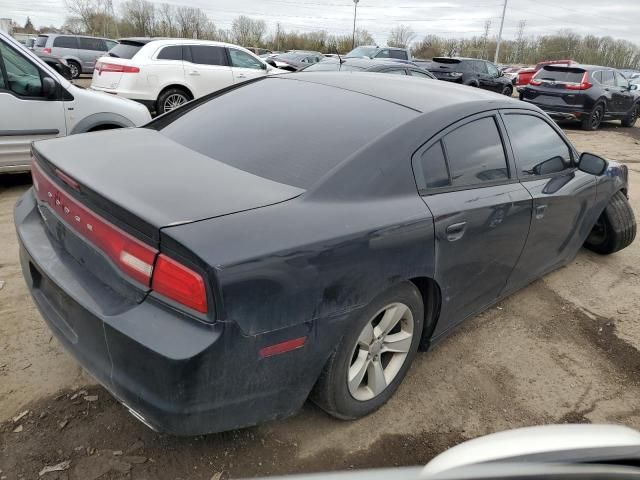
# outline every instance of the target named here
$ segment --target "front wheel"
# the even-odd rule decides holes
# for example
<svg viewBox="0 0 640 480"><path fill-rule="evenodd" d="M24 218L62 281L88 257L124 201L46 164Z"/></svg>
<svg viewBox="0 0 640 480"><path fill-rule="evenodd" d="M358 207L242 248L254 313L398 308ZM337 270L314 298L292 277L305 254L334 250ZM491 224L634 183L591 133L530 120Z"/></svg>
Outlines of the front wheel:
<svg viewBox="0 0 640 480"><path fill-rule="evenodd" d="M513 89L512 87L507 85L507 86L504 87L502 91L502 94L506 96L511 97L513 93Z"/></svg>
<svg viewBox="0 0 640 480"><path fill-rule="evenodd" d="M623 118L621 122L622 127L633 127L637 120L640 115L640 103L636 103L633 107L629 115Z"/></svg>
<svg viewBox="0 0 640 480"><path fill-rule="evenodd" d="M623 192L619 191L614 195L594 226L585 243L585 247L594 251L600 254L610 254L619 251L631 244L635 238L637 227L633 211L626 197Z"/></svg>
<svg viewBox="0 0 640 480"><path fill-rule="evenodd" d="M355 419L369 414L381 407L393 395L405 376L417 352L422 333L424 318L424 308L420 291L411 283L407 282L398 285L378 297L361 312L353 322L340 342L336 350L330 357L312 393L311 399L328 413L340 419Z"/></svg>
<svg viewBox="0 0 640 480"><path fill-rule="evenodd" d="M67 61L70 71L71 77L72 79L76 79L80 77L81 73L81 69L80 65L76 62L72 60Z"/></svg>
<svg viewBox="0 0 640 480"><path fill-rule="evenodd" d="M604 116L604 108L602 104L597 104L593 109L588 115L583 116L581 124L583 130L592 131L597 130L601 123Z"/></svg>

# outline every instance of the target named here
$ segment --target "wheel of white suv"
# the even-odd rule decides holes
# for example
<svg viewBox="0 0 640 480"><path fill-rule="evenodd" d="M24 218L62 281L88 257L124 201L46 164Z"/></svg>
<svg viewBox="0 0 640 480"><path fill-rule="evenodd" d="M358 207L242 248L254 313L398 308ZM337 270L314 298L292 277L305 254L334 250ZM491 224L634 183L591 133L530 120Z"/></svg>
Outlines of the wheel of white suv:
<svg viewBox="0 0 640 480"><path fill-rule="evenodd" d="M424 308L421 294L412 283L406 282L392 288L375 299L355 318L333 354L329 359L315 387L311 397L313 401L330 414L341 419L355 419L369 414L381 407L393 395L405 376L417 352L423 330L424 316Z"/></svg>
<svg viewBox="0 0 640 480"><path fill-rule="evenodd" d="M158 97L156 109L158 114L162 114L168 112L185 104L190 100L189 95L184 90L177 88L171 88L161 93L162 94Z"/></svg>

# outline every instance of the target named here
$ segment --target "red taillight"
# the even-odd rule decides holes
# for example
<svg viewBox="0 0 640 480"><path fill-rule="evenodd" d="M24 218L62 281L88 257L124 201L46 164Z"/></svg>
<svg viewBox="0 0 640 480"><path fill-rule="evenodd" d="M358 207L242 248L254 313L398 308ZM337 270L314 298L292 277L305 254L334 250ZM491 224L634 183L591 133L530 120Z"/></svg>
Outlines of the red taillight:
<svg viewBox="0 0 640 480"><path fill-rule="evenodd" d="M573 90L586 90L592 87L594 85L590 82L589 81L588 72L585 72L582 79L580 83L567 83L565 86L566 89Z"/></svg>
<svg viewBox="0 0 640 480"><path fill-rule="evenodd" d="M202 276L163 254L159 254L153 276L152 289L156 292L179 303L202 313L207 313L208 310L205 284Z"/></svg>
<svg viewBox="0 0 640 480"><path fill-rule="evenodd" d="M45 47L43 50L45 53L50 54L52 53L52 48L48 47Z"/></svg>
<svg viewBox="0 0 640 480"><path fill-rule="evenodd" d="M100 73L108 72L117 73L139 73L140 71L139 67L132 66L101 62L97 62L95 69Z"/></svg>
<svg viewBox="0 0 640 480"><path fill-rule="evenodd" d="M38 198L46 203L73 229L99 248L103 252L128 276L146 286L150 286L154 262L157 252L154 248L148 246L83 206L62 190L56 187L55 183L47 176L37 163L32 161L32 174L35 188ZM61 171L57 170L56 174L65 180L69 178L77 187L77 183Z"/></svg>

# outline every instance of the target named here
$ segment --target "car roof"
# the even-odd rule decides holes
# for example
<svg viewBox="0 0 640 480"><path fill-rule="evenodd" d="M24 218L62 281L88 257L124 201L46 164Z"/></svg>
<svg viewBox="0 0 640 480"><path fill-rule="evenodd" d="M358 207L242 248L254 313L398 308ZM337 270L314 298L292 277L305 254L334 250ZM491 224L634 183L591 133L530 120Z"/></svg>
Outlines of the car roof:
<svg viewBox="0 0 640 480"><path fill-rule="evenodd" d="M412 65L411 63L399 62L394 59L373 59L357 57L344 57L341 62L358 67L367 68L379 67L384 66L401 66ZM333 57L321 62L334 63L338 63L337 57Z"/></svg>
<svg viewBox="0 0 640 480"><path fill-rule="evenodd" d="M427 82L423 79L408 76L383 75L367 72L320 72L303 72L279 76L271 76L270 79L302 81L336 87L374 97L404 106L419 112L425 113L443 108L466 104L473 102L479 103L494 102L493 108L519 108L532 109L524 102L492 92L439 81Z"/></svg>

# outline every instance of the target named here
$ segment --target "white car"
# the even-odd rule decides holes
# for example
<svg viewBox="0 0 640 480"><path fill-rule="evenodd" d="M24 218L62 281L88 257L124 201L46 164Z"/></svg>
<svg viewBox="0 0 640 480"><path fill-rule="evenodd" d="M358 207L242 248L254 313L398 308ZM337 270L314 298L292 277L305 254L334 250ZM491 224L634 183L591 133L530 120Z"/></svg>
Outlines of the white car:
<svg viewBox="0 0 640 480"><path fill-rule="evenodd" d="M191 100L240 82L270 74L288 72L273 67L248 50L238 46L221 42L201 40L177 39L132 38L120 40L120 44L108 52L108 56L99 59L93 74L91 88L100 91L135 100L145 105L151 110L161 114L171 110Z"/></svg>
<svg viewBox="0 0 640 480"><path fill-rule="evenodd" d="M30 169L30 148L33 141L79 133L113 128L139 126L150 121L150 114L144 106L131 101L95 92L75 86L26 48L6 34L0 31L0 173L26 171Z"/></svg>

